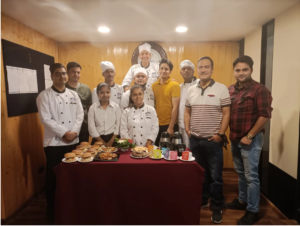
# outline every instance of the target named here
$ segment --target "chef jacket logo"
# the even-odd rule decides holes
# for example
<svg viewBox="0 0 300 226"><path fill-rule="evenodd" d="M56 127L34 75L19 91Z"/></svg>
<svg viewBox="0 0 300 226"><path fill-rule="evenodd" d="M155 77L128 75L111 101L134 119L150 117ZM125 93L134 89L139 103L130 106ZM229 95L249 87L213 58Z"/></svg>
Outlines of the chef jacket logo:
<svg viewBox="0 0 300 226"><path fill-rule="evenodd" d="M215 95L210 94L207 96L211 97L215 97Z"/></svg>
<svg viewBox="0 0 300 226"><path fill-rule="evenodd" d="M156 78L157 76L157 72L152 72L151 76L152 78Z"/></svg>
<svg viewBox="0 0 300 226"><path fill-rule="evenodd" d="M153 100L154 100L154 95L152 94L150 94L150 99Z"/></svg>
<svg viewBox="0 0 300 226"><path fill-rule="evenodd" d="M146 112L145 115L147 119L151 119L151 112Z"/></svg>
<svg viewBox="0 0 300 226"><path fill-rule="evenodd" d="M71 97L70 99L70 103L71 105L76 104L76 98Z"/></svg>
<svg viewBox="0 0 300 226"><path fill-rule="evenodd" d="M117 93L117 98L120 99L121 99L122 95L121 93Z"/></svg>

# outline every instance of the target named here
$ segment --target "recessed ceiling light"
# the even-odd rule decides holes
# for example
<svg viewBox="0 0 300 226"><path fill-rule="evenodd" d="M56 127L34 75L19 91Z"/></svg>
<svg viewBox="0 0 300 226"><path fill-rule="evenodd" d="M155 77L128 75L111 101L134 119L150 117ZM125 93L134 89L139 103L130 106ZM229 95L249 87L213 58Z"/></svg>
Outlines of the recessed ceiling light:
<svg viewBox="0 0 300 226"><path fill-rule="evenodd" d="M103 33L107 33L111 30L109 28L105 27L99 27L98 30L99 32Z"/></svg>
<svg viewBox="0 0 300 226"><path fill-rule="evenodd" d="M187 31L187 27L181 26L179 27L177 27L176 30L178 32L186 32Z"/></svg>

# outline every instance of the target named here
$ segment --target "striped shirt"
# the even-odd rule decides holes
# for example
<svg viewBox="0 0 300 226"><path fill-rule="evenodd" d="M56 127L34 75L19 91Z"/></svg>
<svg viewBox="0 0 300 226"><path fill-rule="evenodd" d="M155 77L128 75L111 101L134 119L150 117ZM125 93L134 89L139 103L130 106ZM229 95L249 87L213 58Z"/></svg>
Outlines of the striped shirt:
<svg viewBox="0 0 300 226"><path fill-rule="evenodd" d="M222 107L230 106L231 102L229 93L228 88L224 85L216 82L212 79L210 83L206 88L202 89L199 83L190 87L187 93L187 97L185 106L191 108L191 113L190 128L191 134L197 137L202 138L209 138L218 133L221 126L222 119L223 115L222 111Z"/></svg>

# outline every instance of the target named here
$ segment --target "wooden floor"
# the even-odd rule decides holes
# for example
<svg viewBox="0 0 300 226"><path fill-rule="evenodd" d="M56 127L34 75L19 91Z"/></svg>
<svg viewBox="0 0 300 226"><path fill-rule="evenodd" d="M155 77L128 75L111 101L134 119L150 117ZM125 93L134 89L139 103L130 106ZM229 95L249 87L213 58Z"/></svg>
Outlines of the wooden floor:
<svg viewBox="0 0 300 226"><path fill-rule="evenodd" d="M7 224L12 225L47 225L46 212L46 203L45 194L43 193L37 198L22 211L19 215L7 222ZM262 195L261 194L260 211L258 225L297 225L296 221L287 219L277 208ZM226 200L226 202L230 202L238 196L238 177L234 170L223 170L224 188L224 193ZM223 209L223 220L221 224L230 225L235 225L238 219L244 215L244 211L234 210L229 210ZM201 225L206 225L215 224L211 222L211 216L212 212L209 208L201 209L201 217L200 219Z"/></svg>

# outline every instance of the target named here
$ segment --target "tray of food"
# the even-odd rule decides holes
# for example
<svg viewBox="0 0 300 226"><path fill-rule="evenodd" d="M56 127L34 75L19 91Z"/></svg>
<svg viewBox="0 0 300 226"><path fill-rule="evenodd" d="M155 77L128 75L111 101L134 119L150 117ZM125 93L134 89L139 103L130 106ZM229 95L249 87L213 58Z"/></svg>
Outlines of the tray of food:
<svg viewBox="0 0 300 226"><path fill-rule="evenodd" d="M114 147L101 147L99 148L100 152L104 152L113 153L118 151L118 149Z"/></svg>
<svg viewBox="0 0 300 226"><path fill-rule="evenodd" d="M118 153L102 152L98 153L94 158L94 161L100 161L113 162L117 162L119 160L120 154Z"/></svg>

